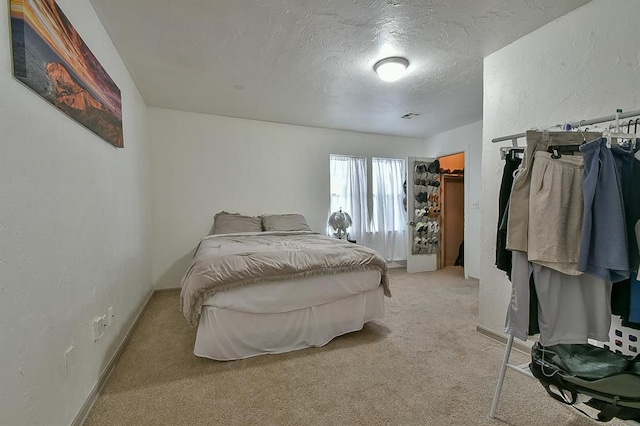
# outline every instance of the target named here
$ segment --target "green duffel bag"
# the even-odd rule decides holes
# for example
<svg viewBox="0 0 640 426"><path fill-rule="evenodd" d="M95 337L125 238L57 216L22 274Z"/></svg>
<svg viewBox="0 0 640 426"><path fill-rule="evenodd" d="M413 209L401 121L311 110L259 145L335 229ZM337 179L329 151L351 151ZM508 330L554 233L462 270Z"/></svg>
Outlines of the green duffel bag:
<svg viewBox="0 0 640 426"><path fill-rule="evenodd" d="M532 348L532 360L530 367L533 374L541 383L550 396L563 403L571 405L576 404L578 393L592 398L587 404L599 410L598 421L608 421L615 417L627 420L640 420L640 359L617 354L606 349L586 344L563 344L545 347L536 342Z"/></svg>

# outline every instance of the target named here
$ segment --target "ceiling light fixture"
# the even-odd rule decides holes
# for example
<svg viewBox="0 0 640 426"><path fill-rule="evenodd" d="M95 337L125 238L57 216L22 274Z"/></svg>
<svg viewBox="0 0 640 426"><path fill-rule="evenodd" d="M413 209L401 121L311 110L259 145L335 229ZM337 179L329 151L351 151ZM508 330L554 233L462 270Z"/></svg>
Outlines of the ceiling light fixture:
<svg viewBox="0 0 640 426"><path fill-rule="evenodd" d="M406 58L400 57L390 57L381 60L377 62L374 66L374 70L378 75L381 80L388 82L392 82L398 80L406 70L410 62Z"/></svg>

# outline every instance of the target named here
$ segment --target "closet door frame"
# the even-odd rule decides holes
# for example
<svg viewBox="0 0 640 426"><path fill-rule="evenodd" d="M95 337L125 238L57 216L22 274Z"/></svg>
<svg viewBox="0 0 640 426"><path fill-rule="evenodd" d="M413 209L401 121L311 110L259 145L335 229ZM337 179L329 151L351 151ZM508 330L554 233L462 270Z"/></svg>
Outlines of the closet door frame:
<svg viewBox="0 0 640 426"><path fill-rule="evenodd" d="M471 145L467 144L461 149L462 147L454 148L449 151L431 152L435 158L439 158L457 154L463 153L465 157L464 180L464 239L465 243L464 264L464 275L465 279L469 279L468 268L468 262L469 258L468 251L470 247L469 243L469 228L468 224L470 209L471 207L469 185L470 161ZM473 208L479 209L479 205Z"/></svg>

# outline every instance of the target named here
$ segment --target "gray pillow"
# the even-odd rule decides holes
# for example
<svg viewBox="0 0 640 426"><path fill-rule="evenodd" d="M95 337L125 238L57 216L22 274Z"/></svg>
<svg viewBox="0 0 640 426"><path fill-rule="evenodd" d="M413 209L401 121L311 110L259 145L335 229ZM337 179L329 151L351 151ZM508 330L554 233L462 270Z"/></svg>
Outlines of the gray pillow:
<svg viewBox="0 0 640 426"><path fill-rule="evenodd" d="M258 216L246 216L235 213L228 213L223 211L214 216L214 222L212 234L225 234L247 232L262 232L262 227L261 218Z"/></svg>
<svg viewBox="0 0 640 426"><path fill-rule="evenodd" d="M281 214L277 215L262 215L262 224L265 231L311 231L311 229L307 223L305 217L300 214Z"/></svg>

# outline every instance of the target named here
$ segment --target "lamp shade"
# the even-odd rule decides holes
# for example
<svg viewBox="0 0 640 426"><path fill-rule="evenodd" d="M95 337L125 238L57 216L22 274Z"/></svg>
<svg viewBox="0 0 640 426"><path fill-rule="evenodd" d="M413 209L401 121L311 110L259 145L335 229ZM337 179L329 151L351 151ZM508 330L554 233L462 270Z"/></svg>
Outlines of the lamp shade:
<svg viewBox="0 0 640 426"><path fill-rule="evenodd" d="M386 58L379 61L374 65L374 70L378 75L381 80L388 82L392 82L397 80L403 75L407 68L409 64L408 60L404 58L400 57L389 57L391 58Z"/></svg>

